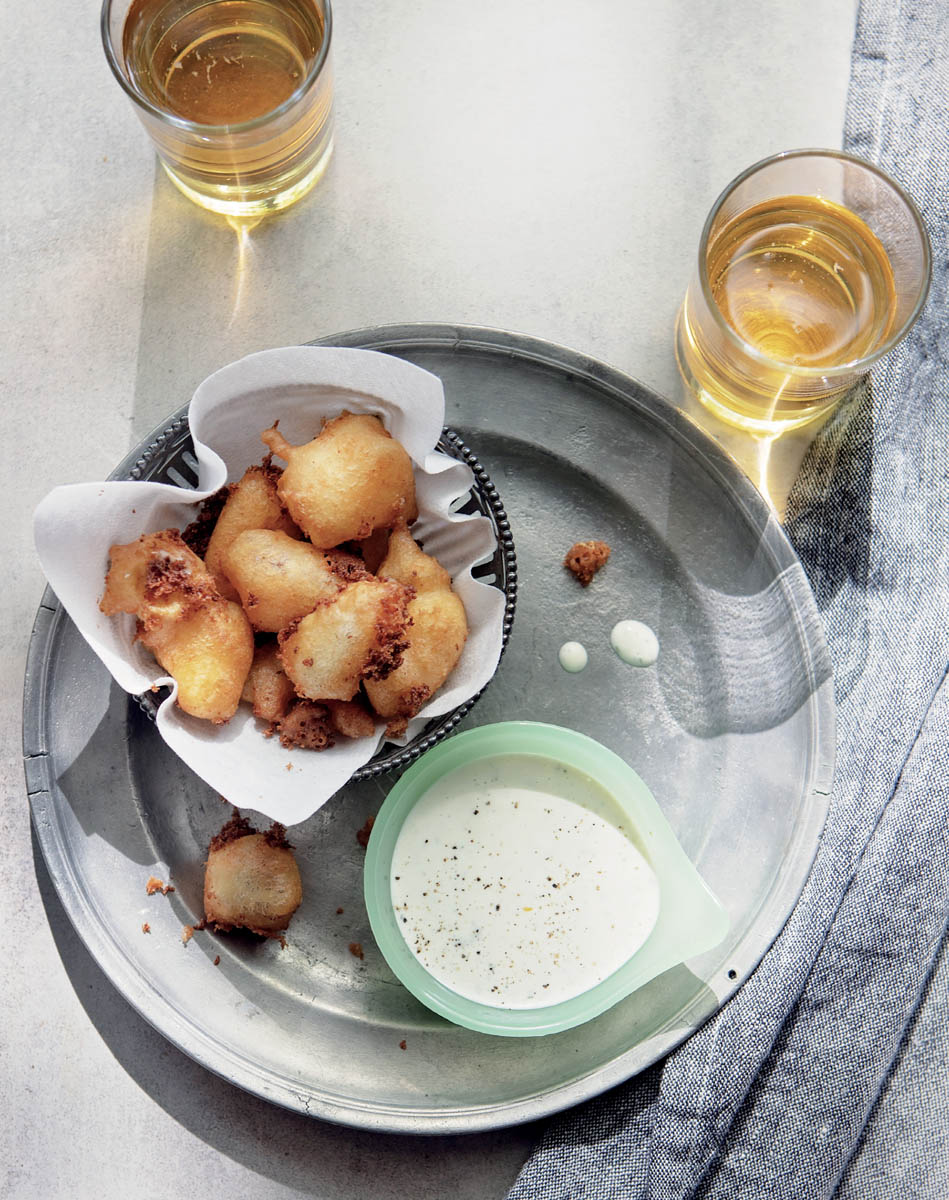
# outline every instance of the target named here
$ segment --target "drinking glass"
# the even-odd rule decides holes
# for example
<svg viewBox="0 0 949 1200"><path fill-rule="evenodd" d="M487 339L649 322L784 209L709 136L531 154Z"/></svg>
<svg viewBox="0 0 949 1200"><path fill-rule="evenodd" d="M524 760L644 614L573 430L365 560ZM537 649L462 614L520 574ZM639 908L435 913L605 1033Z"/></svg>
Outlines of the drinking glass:
<svg viewBox="0 0 949 1200"><path fill-rule="evenodd" d="M727 423L759 433L776 434L825 415L860 377L906 335L925 302L930 280L930 248L922 218L910 197L876 166L845 153L829 150L800 150L778 154L751 167L729 184L712 208L701 235L697 265L676 324L676 358L685 384L702 404Z"/></svg>
<svg viewBox="0 0 949 1200"><path fill-rule="evenodd" d="M330 0L103 0L101 28L107 60L146 129L170 178L187 197L205 208L234 217L255 218L287 207L309 191L325 171L333 146Z"/></svg>

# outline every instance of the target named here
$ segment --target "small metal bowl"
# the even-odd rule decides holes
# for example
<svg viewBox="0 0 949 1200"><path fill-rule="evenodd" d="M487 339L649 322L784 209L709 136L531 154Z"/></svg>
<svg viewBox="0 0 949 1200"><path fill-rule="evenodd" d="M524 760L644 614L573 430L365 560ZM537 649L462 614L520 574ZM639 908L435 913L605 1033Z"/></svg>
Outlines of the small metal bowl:
<svg viewBox="0 0 949 1200"><path fill-rule="evenodd" d="M477 458L454 431L445 428L435 448L466 464L473 472L474 480L468 497L455 511L465 514L481 514L491 521L496 537L496 549L491 559L475 567L471 573L475 578L504 592L505 600L502 634L502 655L509 639L514 618L517 590L516 554L509 521L497 490ZM198 464L194 454L188 419L188 405L174 413L168 424L130 453L108 478L112 480L161 482L191 490L197 486ZM451 733L483 694L484 688L448 713L432 719L405 747L385 741L375 756L351 776L356 781L375 777L385 772L404 768ZM150 719L154 720L159 707L168 694L167 688L155 692L147 691L133 698Z"/></svg>

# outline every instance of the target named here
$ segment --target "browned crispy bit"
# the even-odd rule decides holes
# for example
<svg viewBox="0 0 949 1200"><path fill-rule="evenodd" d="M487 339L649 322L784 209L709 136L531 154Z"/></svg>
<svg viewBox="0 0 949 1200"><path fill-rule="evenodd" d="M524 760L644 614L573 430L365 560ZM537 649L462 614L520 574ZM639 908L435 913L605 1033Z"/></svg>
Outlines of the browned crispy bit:
<svg viewBox="0 0 949 1200"><path fill-rule="evenodd" d="M366 848L368 844L374 823L375 817L371 815L367 817L366 821L361 829L356 832L356 840L361 847Z"/></svg>
<svg viewBox="0 0 949 1200"><path fill-rule="evenodd" d="M269 829L264 833L264 837L267 843L275 848L294 849L293 845L287 839L285 826L277 822L273 822Z"/></svg>
<svg viewBox="0 0 949 1200"><path fill-rule="evenodd" d="M255 832L249 820L241 815L235 808L230 819L212 839L209 845L209 853L221 848L230 842Z"/></svg>
<svg viewBox="0 0 949 1200"><path fill-rule="evenodd" d="M397 590L390 590L383 598L380 615L376 625L376 644L370 652L362 675L367 679L384 679L401 664L403 653L409 645L407 631L412 622L407 613L407 604L415 594L413 588L402 588Z"/></svg>
<svg viewBox="0 0 949 1200"><path fill-rule="evenodd" d="M386 727L386 737L393 740L403 737L406 732L408 723L408 718L401 716L390 719Z"/></svg>
<svg viewBox="0 0 949 1200"><path fill-rule="evenodd" d="M216 955L213 961L213 965L216 966L220 965L221 960L220 955Z"/></svg>
<svg viewBox="0 0 949 1200"><path fill-rule="evenodd" d="M368 570L363 559L355 554L347 552L340 547L323 551L332 572L347 583L363 579L371 578L371 574Z"/></svg>
<svg viewBox="0 0 949 1200"><path fill-rule="evenodd" d="M611 549L604 541L590 540L574 544L566 554L563 565L574 574L583 587L588 586L597 572L605 565L610 556Z"/></svg>
<svg viewBox="0 0 949 1200"><path fill-rule="evenodd" d="M195 930L194 926L187 924L183 926L181 937L181 941L185 946L190 941L194 934Z"/></svg>
<svg viewBox="0 0 949 1200"><path fill-rule="evenodd" d="M161 880L154 876L150 876L146 884L146 894L153 895L159 892L165 895L175 890L172 885L166 884Z"/></svg>
<svg viewBox="0 0 949 1200"><path fill-rule="evenodd" d="M323 704L308 700L299 700L276 725L281 744L286 748L295 748L321 750L328 748L334 744L333 732L328 708Z"/></svg>
<svg viewBox="0 0 949 1200"><path fill-rule="evenodd" d="M364 951L361 943L357 942L350 942L348 948L350 953L359 960L364 960Z"/></svg>
<svg viewBox="0 0 949 1200"><path fill-rule="evenodd" d="M142 930L143 934L148 934L151 932L149 923L142 923Z"/></svg>
<svg viewBox="0 0 949 1200"><path fill-rule="evenodd" d="M404 1039L399 1042L399 1049L405 1051L407 1048L407 1041Z"/></svg>
<svg viewBox="0 0 949 1200"><path fill-rule="evenodd" d="M202 559L205 557L212 533L219 516L231 492L233 485L225 485L204 502L195 520L181 532L182 539L189 548Z"/></svg>

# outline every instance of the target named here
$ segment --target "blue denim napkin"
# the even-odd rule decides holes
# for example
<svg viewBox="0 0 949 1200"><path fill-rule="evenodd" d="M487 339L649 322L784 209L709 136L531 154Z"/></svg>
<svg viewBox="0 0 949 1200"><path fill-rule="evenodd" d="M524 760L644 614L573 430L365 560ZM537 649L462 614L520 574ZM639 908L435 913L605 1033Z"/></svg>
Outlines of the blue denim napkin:
<svg viewBox="0 0 949 1200"><path fill-rule="evenodd" d="M864 0L859 9L844 147L881 165L910 191L926 216L934 252L933 284L927 309L907 340L874 374L869 395L839 413L813 446L790 501L787 530L810 576L834 661L838 709L837 780L822 843L804 892L781 935L747 983L716 1017L669 1057L629 1083L551 1123L509 1196L509 1200L663 1200L696 1198L792 1200L949 1197L949 767L949 246L949 0Z"/></svg>

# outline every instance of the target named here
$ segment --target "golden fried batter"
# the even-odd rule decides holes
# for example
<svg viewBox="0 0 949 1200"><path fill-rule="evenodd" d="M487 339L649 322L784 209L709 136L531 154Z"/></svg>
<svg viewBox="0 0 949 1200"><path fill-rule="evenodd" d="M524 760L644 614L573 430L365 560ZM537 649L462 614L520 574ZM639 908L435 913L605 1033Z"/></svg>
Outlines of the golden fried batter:
<svg viewBox="0 0 949 1200"><path fill-rule="evenodd" d="M281 504L277 491L277 480L280 474L279 470L268 465L256 465L249 468L241 479L229 487L227 499L214 526L205 555L205 563L215 580L221 595L228 599L237 600L238 596L228 577L224 563L225 552L239 534L246 530L280 530L287 536L299 538L301 533Z"/></svg>
<svg viewBox="0 0 949 1200"><path fill-rule="evenodd" d="M165 530L110 549L110 566L100 607L104 613L134 612L138 618L137 637L178 684L178 705L189 714L221 724L235 713L253 656L253 633L241 607L221 598L207 568L185 544L176 530Z"/></svg>
<svg viewBox="0 0 949 1200"><path fill-rule="evenodd" d="M148 615L139 624L139 638L178 684L177 702L184 711L194 716L220 724L229 720L237 709L254 654L253 634L243 611L238 604L218 598L207 601L177 617L156 619L154 607L144 609Z"/></svg>
<svg viewBox="0 0 949 1200"><path fill-rule="evenodd" d="M328 748L334 744L333 733L328 706L309 700L300 700L294 705L283 719L279 721L276 727L281 744L286 748L298 748L320 750Z"/></svg>
<svg viewBox="0 0 949 1200"><path fill-rule="evenodd" d="M103 613L110 616L121 612L138 614L145 600L146 586L152 592L174 588L182 592L189 589L196 594L207 588L209 578L204 563L186 546L177 529L167 529L156 533L143 535L133 543L111 546L109 552L110 564L105 583L105 590L99 606Z"/></svg>
<svg viewBox="0 0 949 1200"><path fill-rule="evenodd" d="M334 596L345 584L325 554L307 542L295 540L282 531L255 529L241 532L225 550L222 557L223 568L236 589L253 628L260 632L278 632L313 610L320 601Z"/></svg>
<svg viewBox="0 0 949 1200"><path fill-rule="evenodd" d="M348 738L374 737L376 729L375 719L358 697L352 701L330 700L326 702L332 726L337 733Z"/></svg>
<svg viewBox="0 0 949 1200"><path fill-rule="evenodd" d="M409 455L374 415L345 413L325 424L319 436L305 445L292 446L274 426L260 435L271 451L288 463L278 482L278 495L302 530L319 548L335 547L346 541L365 539L377 528L390 526L400 518L411 521L417 517L413 468Z"/></svg>
<svg viewBox="0 0 949 1200"><path fill-rule="evenodd" d="M256 647L252 664L242 694L242 699L252 704L254 716L264 721L277 722L286 715L295 698L293 686L283 670L278 655L276 642Z"/></svg>
<svg viewBox="0 0 949 1200"><path fill-rule="evenodd" d="M288 927L290 920L302 901L302 886L299 870L292 851L278 825L267 833L253 832L241 817L235 822L230 822L210 844L205 872L204 893L205 922L221 930L244 928L263 936L278 937Z"/></svg>
<svg viewBox="0 0 949 1200"><path fill-rule="evenodd" d="M298 694L316 700L351 700L363 679L383 677L398 665L406 643L407 605L411 593L395 582L368 578L351 584L331 599L321 602L313 612L279 635L281 661Z"/></svg>
<svg viewBox="0 0 949 1200"><path fill-rule="evenodd" d="M444 682L458 661L468 635L465 609L460 599L451 589L451 577L438 562L418 548L404 524L394 529L390 537L388 554L378 570L380 578L393 579L413 589L416 593L407 607L411 624L408 635L409 644L403 654L401 664L383 679L366 679L365 688L374 710L384 718L412 718Z"/></svg>

